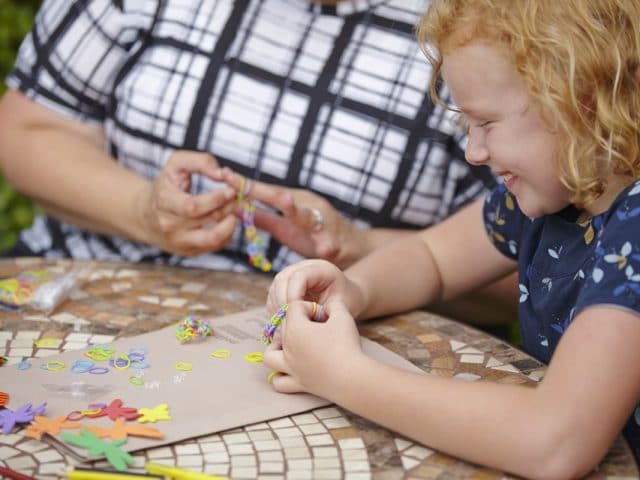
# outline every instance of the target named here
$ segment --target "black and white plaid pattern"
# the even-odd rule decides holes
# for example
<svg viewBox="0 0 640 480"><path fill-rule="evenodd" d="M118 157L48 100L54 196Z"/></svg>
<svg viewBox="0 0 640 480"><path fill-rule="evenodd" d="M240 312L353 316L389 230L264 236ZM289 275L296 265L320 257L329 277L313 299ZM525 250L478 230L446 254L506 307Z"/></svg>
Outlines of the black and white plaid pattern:
<svg viewBox="0 0 640 480"><path fill-rule="evenodd" d="M154 178L174 149L187 149L212 152L220 163L250 177L273 183L310 189L327 197L336 208L359 225L411 228L435 224L484 191L484 186L465 162L451 114L431 103L427 91L430 69L415 40L414 27L428 0L359 0L342 2L334 6L312 6L305 0L45 0L30 35L26 38L7 83L42 104L75 119L102 124L112 154L120 163L148 178ZM37 254L105 259L149 260L224 269L245 268L242 237L239 230L226 251L189 258L176 257L119 238L99 236L43 216L20 239ZM277 270L301 257L272 241L268 252ZM193 193L216 187L211 181L196 177Z"/></svg>

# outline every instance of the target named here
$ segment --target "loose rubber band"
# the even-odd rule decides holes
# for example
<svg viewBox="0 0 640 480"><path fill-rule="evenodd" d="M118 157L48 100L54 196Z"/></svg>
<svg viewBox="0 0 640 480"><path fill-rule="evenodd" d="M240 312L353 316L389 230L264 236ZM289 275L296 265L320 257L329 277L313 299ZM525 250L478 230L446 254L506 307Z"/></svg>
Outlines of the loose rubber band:
<svg viewBox="0 0 640 480"><path fill-rule="evenodd" d="M209 355L213 358L223 359L227 359L231 357L232 355L231 351L227 349L219 349L214 351Z"/></svg>
<svg viewBox="0 0 640 480"><path fill-rule="evenodd" d="M144 356L148 353L148 348L144 346L140 345L142 346L136 346L129 349L129 354L140 354Z"/></svg>
<svg viewBox="0 0 640 480"><path fill-rule="evenodd" d="M189 362L185 362L179 361L181 362L177 362L175 368L180 371L192 371L192 364Z"/></svg>
<svg viewBox="0 0 640 480"><path fill-rule="evenodd" d="M98 362L102 362L110 360L113 354L114 353L108 353L102 350L96 349L92 349L90 350L85 352L84 355L93 360Z"/></svg>
<svg viewBox="0 0 640 480"><path fill-rule="evenodd" d="M142 370L150 367L151 366L147 363L142 361L132 361L131 364L131 368L137 370Z"/></svg>
<svg viewBox="0 0 640 480"><path fill-rule="evenodd" d="M87 360L80 359L75 361L71 368L71 372L80 374L89 372L95 366L94 362Z"/></svg>
<svg viewBox="0 0 640 480"><path fill-rule="evenodd" d="M61 361L55 360L50 360L45 363L41 364L41 368L52 372L58 372L64 369L65 367L65 363Z"/></svg>
<svg viewBox="0 0 640 480"><path fill-rule="evenodd" d="M31 368L31 363L26 360L22 360L18 363L17 368L17 369L22 371Z"/></svg>
<svg viewBox="0 0 640 480"><path fill-rule="evenodd" d="M269 384L272 384L273 380L276 376L278 376L282 375L282 373L276 370L274 370L269 373L267 377L267 380Z"/></svg>
<svg viewBox="0 0 640 480"><path fill-rule="evenodd" d="M313 302L313 305L316 307L315 310L312 310L312 321L317 322L321 322L323 321L324 313L324 306L321 304L316 304L316 302Z"/></svg>
<svg viewBox="0 0 640 480"><path fill-rule="evenodd" d="M99 409L89 409L81 410L80 412L83 416L87 416L96 415L102 412L102 408L97 408Z"/></svg>
<svg viewBox="0 0 640 480"><path fill-rule="evenodd" d="M130 376L129 378L129 382L134 385L139 386L143 386L144 384L144 380L142 377L138 376Z"/></svg>
<svg viewBox="0 0 640 480"><path fill-rule="evenodd" d="M73 411L67 415L66 420L71 421L77 421L81 420L84 416L79 410L75 410Z"/></svg>
<svg viewBox="0 0 640 480"><path fill-rule="evenodd" d="M109 372L109 369L106 367L95 367L90 370L89 371L90 374L96 374L100 375L105 374Z"/></svg>
<svg viewBox="0 0 640 480"><path fill-rule="evenodd" d="M118 370L122 371L127 369L131 366L131 361L129 357L124 354L120 354L113 362L113 367ZM125 363L121 365L117 364L119 360L123 360Z"/></svg>
<svg viewBox="0 0 640 480"><path fill-rule="evenodd" d="M263 353L261 352L253 352L246 354L244 357L245 360L252 363L259 363L263 362Z"/></svg>

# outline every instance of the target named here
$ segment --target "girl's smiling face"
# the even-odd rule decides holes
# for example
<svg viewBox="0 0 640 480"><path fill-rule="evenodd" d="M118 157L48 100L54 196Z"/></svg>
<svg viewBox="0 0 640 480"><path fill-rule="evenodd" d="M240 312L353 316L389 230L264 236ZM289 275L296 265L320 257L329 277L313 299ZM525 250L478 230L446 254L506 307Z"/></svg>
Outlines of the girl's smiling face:
<svg viewBox="0 0 640 480"><path fill-rule="evenodd" d="M532 105L524 81L499 48L485 43L472 42L443 53L442 73L453 99L465 117L469 128L466 158L469 163L476 165L488 165L497 176L502 177L506 186L516 197L521 210L531 218L558 212L569 204L570 193L561 183L554 167L556 136L543 121L536 107Z"/></svg>

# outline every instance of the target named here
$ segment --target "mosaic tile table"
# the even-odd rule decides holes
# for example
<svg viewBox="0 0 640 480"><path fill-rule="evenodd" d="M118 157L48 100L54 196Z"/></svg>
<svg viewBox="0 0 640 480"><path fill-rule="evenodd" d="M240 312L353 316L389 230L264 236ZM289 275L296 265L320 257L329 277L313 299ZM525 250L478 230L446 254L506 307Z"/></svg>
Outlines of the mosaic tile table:
<svg viewBox="0 0 640 480"><path fill-rule="evenodd" d="M141 471L145 461L155 461L239 479L397 479L510 478L499 472L478 467L431 450L337 407L329 407L145 451L136 453L133 471ZM27 357L43 357L67 350L84 348L88 343L107 343L118 337L134 335L174 323L190 313L213 316L233 313L263 304L270 279L261 275L245 275L159 266L101 263L85 264L93 266L88 281L51 315L0 312L0 351L14 364ZM368 323L361 328L362 334L407 358L418 367L433 374L472 381L482 379L503 383L536 384L544 375L544 366L501 341L476 330L429 313L419 311ZM76 459L46 443L25 438L19 433L0 435L0 464L40 479L57 479L60 471L77 463ZM638 478L638 472L626 443L620 438L591 478ZM0 260L0 276L13 275L21 271L46 266L69 267L66 261L48 262L37 259ZM40 338L56 338L59 342L46 348L36 348L33 341ZM104 462L93 462L95 468L105 468Z"/></svg>

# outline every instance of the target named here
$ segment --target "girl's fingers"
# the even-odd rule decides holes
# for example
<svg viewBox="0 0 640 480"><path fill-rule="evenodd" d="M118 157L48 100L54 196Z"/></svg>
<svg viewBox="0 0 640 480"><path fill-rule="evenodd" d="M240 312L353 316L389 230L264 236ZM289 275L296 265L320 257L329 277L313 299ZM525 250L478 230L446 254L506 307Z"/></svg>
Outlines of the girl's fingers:
<svg viewBox="0 0 640 480"><path fill-rule="evenodd" d="M284 393L297 393L305 391L299 383L299 382L289 375L273 375L271 382L273 387L277 392Z"/></svg>
<svg viewBox="0 0 640 480"><path fill-rule="evenodd" d="M290 373L288 367L284 358L284 353L280 342L274 342L266 348L263 354L263 363L270 368L279 372L287 374Z"/></svg>

